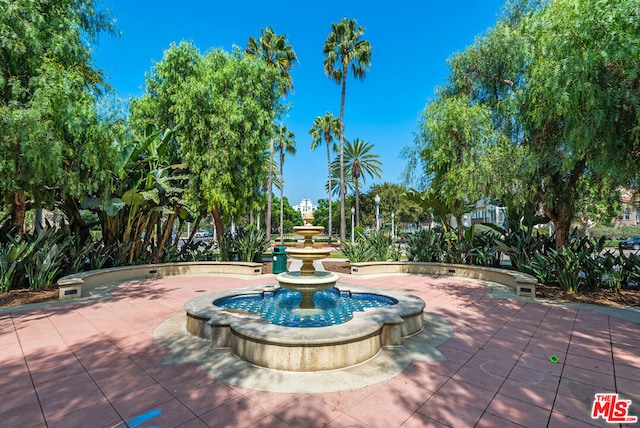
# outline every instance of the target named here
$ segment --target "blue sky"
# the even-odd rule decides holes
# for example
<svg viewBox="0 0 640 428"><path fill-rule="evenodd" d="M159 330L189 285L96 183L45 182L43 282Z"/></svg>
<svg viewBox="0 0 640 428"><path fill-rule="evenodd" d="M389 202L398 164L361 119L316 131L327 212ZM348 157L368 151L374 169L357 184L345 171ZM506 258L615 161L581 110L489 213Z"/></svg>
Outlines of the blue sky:
<svg viewBox="0 0 640 428"><path fill-rule="evenodd" d="M244 48L250 36L259 37L261 28L271 26L277 34L286 34L300 61L292 70L294 93L287 98L292 107L282 123L296 134L297 155L285 159L285 194L293 206L306 196L314 201L326 197L326 150L324 146L311 152L309 130L315 117L330 112L339 117L340 87L324 75L322 47L331 29L331 23L340 21L343 17L354 18L365 28L365 37L372 45L372 64L363 82L349 77L345 107L345 134L347 139L360 138L372 143L383 164L382 180L366 180L364 191L372 184L383 182L399 183L406 163L400 156L401 148L411 145L421 111L434 95L435 88L445 83L448 72L446 59L473 43L475 37L494 25L505 0L459 0L335 1L315 2L286 0L275 2L248 0L241 2L210 0L158 1L103 0L103 6L109 8L122 37L102 35L94 57L95 64L107 74L110 83L123 98L142 96L145 75L173 41L192 40L203 53L216 47L230 51L234 45Z"/></svg>

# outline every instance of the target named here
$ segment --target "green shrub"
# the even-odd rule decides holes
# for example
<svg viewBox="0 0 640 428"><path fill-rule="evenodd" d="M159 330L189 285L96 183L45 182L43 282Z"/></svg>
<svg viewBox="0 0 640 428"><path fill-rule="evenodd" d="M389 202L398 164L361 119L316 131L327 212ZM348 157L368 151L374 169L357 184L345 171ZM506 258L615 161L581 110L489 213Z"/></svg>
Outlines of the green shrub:
<svg viewBox="0 0 640 428"><path fill-rule="evenodd" d="M269 248L269 242L266 238L266 233L251 226L246 228L239 228L235 234L228 231L219 242L219 250L220 260L228 261L261 262L263 253Z"/></svg>
<svg viewBox="0 0 640 428"><path fill-rule="evenodd" d="M445 254L443 248L444 240L441 234L437 232L429 230L421 230L419 232L407 235L406 239L407 243L406 251L408 260L410 261L423 262L442 262Z"/></svg>
<svg viewBox="0 0 640 428"><path fill-rule="evenodd" d="M0 292L6 292L12 289L28 287L35 289L41 289L55 282L67 260L63 252L72 239L60 229L48 228L39 234L25 234L20 238L7 235L5 243L0 244Z"/></svg>
<svg viewBox="0 0 640 428"><path fill-rule="evenodd" d="M574 251L569 246L565 246L557 250L553 249L549 251L549 256L554 262L557 269L557 276L560 286L568 293L574 293L578 289L580 282L579 277L581 269L580 260Z"/></svg>
<svg viewBox="0 0 640 428"><path fill-rule="evenodd" d="M373 259L373 253L370 247L360 240L356 240L353 245L349 242L345 242L342 246L342 252L347 259L348 259L350 263L356 263L372 261Z"/></svg>
<svg viewBox="0 0 640 428"><path fill-rule="evenodd" d="M617 241L624 240L632 236L640 236L640 225L632 225L630 226L623 226L618 228L612 227L600 226L590 229L589 232L590 236L595 239L598 240L603 237L608 240Z"/></svg>
<svg viewBox="0 0 640 428"><path fill-rule="evenodd" d="M391 247L392 243L391 237L387 236L384 231L376 231L368 233L356 233L354 245L346 241L342 246L342 251L345 256L352 263L376 261L385 261L392 257Z"/></svg>

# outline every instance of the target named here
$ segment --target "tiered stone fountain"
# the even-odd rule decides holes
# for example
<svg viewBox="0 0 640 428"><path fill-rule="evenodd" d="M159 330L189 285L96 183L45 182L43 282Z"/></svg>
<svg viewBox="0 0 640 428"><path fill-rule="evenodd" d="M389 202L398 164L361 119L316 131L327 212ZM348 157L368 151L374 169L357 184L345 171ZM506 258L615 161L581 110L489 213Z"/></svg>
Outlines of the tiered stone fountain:
<svg viewBox="0 0 640 428"><path fill-rule="evenodd" d="M402 339L420 332L423 328L423 312L425 305L423 300L410 294L355 286L335 285L340 276L334 273L316 270L312 262L329 256L331 249L313 248L313 237L323 231L323 227L312 225L313 216L309 214L304 217L305 225L293 228L304 237L303 248L288 248L285 253L293 259L303 260L300 271L286 272L275 276L280 286L268 285L214 293L192 299L185 304L187 332L207 340L212 348L229 348L241 359L255 365L277 370L312 372L350 367L368 360L377 355L383 346L401 346ZM322 308L316 308L313 294L333 287L337 300L348 299L350 303L335 304L342 312L347 307L357 306L354 302L370 302L340 321L307 328L304 323L296 321L292 324L279 324L280 318L288 305L274 300L278 294L295 294L281 288L299 292L302 296L300 306L289 311L297 317L311 318L324 313ZM261 306L266 301L268 309Z"/></svg>
<svg viewBox="0 0 640 428"><path fill-rule="evenodd" d="M302 266L300 271L287 272L277 275L276 279L282 287L294 291L301 293L302 299L299 309L312 309L316 306L313 301L313 296L316 292L325 290L334 287L339 277L334 273L323 271L316 271L313 261L323 259L329 256L332 249L314 248L313 240L313 236L320 234L325 228L321 226L313 226L312 224L314 217L310 211L304 217L304 225L293 228L296 233L304 237L303 248L287 248L286 253L290 258L295 259L302 260Z"/></svg>

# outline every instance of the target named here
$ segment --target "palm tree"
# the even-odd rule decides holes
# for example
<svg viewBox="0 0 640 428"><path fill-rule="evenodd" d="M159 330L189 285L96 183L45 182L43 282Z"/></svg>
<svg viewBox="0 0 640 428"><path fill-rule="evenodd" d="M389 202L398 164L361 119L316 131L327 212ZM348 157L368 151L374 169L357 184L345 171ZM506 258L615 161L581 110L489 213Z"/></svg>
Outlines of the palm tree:
<svg viewBox="0 0 640 428"><path fill-rule="evenodd" d="M345 174L350 174L353 184L355 203L355 224L357 227L360 223L359 192L360 178L364 184L366 176L380 179L382 171L381 167L382 163L379 159L379 155L370 153L374 146L370 143L357 138L350 142L347 141L345 145L344 166L344 170ZM333 167L337 169L340 165L336 164Z"/></svg>
<svg viewBox="0 0 640 428"><path fill-rule="evenodd" d="M289 130L284 125L280 125L276 130L274 140L275 148L279 153L280 190L280 245L284 245L283 224L283 214L284 210L283 197L283 189L284 185L283 168L285 153L295 155L296 151L295 134Z"/></svg>
<svg viewBox="0 0 640 428"><path fill-rule="evenodd" d="M286 97L291 89L293 89L292 78L289 71L297 61L297 57L293 48L288 42L285 35L277 35L271 26L266 28L261 29L261 36L258 40L250 36L245 52L249 56L256 58L274 67L278 70L278 85L281 95Z"/></svg>
<svg viewBox="0 0 640 428"><path fill-rule="evenodd" d="M312 137L311 150L313 150L325 142L327 150L328 186L330 190L332 188L331 153L331 149L336 150L336 145L331 146L331 143L335 136L340 134L340 125L338 120L331 113L327 112L324 117L322 116L317 116L313 123L313 125L309 132ZM332 242L332 201L331 196L332 192L328 191L329 214L328 223L328 242L330 246Z"/></svg>
<svg viewBox="0 0 640 428"><path fill-rule="evenodd" d="M261 29L261 36L258 40L250 36L245 52L249 56L265 62L278 70L278 87L282 95L286 97L289 91L293 89L292 79L289 71L297 61L297 57L292 47L288 42L285 35L277 35L271 27ZM267 209L265 213L266 239L271 240L271 222L272 200L273 174L269 173L269 179L267 197ZM269 159L273 159L274 151L274 143L272 138L270 141L270 155Z"/></svg>
<svg viewBox="0 0 640 428"><path fill-rule="evenodd" d="M355 138L352 143L347 142L345 149L345 155L344 168L350 170L355 186L355 223L358 227L360 223L359 190L359 179L362 177L363 184L367 175L373 178L381 178L382 169L380 168L382 164L379 159L379 155L371 153L370 152L373 147L372 143Z"/></svg>
<svg viewBox="0 0 640 428"><path fill-rule="evenodd" d="M344 243L346 227L345 206L344 167L344 107L346 91L346 81L350 64L354 76L362 81L371 62L371 47L368 41L361 39L365 28L357 25L355 19L349 19L345 17L338 24L332 24L332 30L324 44L323 52L325 56L324 67L325 74L342 86L340 110L340 147L339 152L340 168L340 239Z"/></svg>

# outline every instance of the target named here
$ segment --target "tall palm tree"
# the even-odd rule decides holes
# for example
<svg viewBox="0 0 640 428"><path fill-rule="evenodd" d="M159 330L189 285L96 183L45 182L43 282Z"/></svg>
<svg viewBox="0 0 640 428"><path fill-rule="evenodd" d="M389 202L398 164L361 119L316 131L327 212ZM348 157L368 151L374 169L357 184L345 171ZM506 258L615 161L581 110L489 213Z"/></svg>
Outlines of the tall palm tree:
<svg viewBox="0 0 640 428"><path fill-rule="evenodd" d="M256 58L276 68L279 76L278 85L281 95L286 97L293 88L292 78L290 74L290 70L297 61L297 57L293 48L288 42L285 35L277 35L271 26L266 28L261 29L261 37L257 39L250 36L245 52L249 56Z"/></svg>
<svg viewBox="0 0 640 428"><path fill-rule="evenodd" d="M286 96L293 87L292 78L289 71L297 61L297 57L293 48L288 42L285 35L277 35L271 26L266 28L261 29L261 37L257 39L250 36L245 52L249 56L253 57L266 63L274 67L278 70L278 87L282 96ZM265 223L267 239L271 240L271 222L272 200L273 176L270 172L267 195L267 209L265 213ZM274 143L272 138L270 141L270 155L269 159L273 159L274 151Z"/></svg>
<svg viewBox="0 0 640 428"><path fill-rule="evenodd" d="M279 153L280 190L280 245L284 244L283 222L284 218L283 213L284 206L283 201L283 189L284 185L283 168L285 153L295 155L296 149L295 134L283 125L279 125L276 130L274 140L275 148Z"/></svg>
<svg viewBox="0 0 640 428"><path fill-rule="evenodd" d="M331 144L331 143L336 135L339 135L340 131L340 122L331 113L327 112L324 117L322 116L317 116L313 123L312 128L308 131L312 137L311 150L313 150L319 146L324 142L326 143L327 153L328 183L328 187L332 190L331 151L333 149L335 152L337 147L335 143L332 148ZM329 213L328 224L328 242L330 246L332 242L332 207L331 190L329 190L328 193Z"/></svg>
<svg viewBox="0 0 640 428"><path fill-rule="evenodd" d="M351 65L352 74L362 81L371 63L371 47L369 42L362 39L365 27L357 26L355 19L349 19L345 17L338 24L332 24L332 30L324 43L323 52L325 56L324 67L325 74L342 86L341 93L340 116L340 147L339 151L340 167L340 233L341 243L345 240L346 223L345 210L344 159L344 107L346 91L346 83L349 65Z"/></svg>

